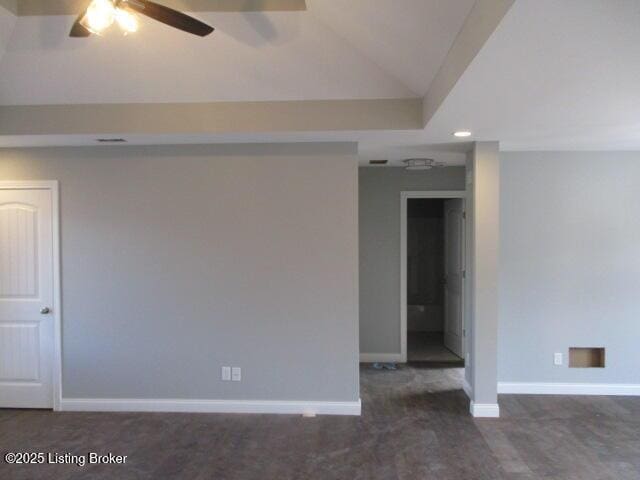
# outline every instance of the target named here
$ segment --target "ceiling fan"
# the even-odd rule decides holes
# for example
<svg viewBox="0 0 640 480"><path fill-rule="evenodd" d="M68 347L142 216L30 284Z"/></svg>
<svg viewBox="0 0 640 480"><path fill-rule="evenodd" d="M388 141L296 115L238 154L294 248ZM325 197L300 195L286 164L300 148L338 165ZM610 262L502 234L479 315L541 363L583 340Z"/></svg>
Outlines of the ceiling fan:
<svg viewBox="0 0 640 480"><path fill-rule="evenodd" d="M92 0L76 19L70 32L70 37L82 38L88 37L92 34L101 34L114 23L118 24L125 34L136 32L138 28L138 20L136 14L144 15L167 25L192 34L204 37L213 32L214 28L186 14L148 0Z"/></svg>

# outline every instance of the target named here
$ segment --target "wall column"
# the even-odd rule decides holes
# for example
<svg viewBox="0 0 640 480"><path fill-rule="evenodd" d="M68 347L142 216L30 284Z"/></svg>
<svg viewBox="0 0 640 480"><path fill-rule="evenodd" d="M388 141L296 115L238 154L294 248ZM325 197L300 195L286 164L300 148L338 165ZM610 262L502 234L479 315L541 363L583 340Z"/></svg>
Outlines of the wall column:
<svg viewBox="0 0 640 480"><path fill-rule="evenodd" d="M470 374L469 378L472 390L471 413L477 417L499 417L499 409L497 401L497 342L498 320L499 250L500 219L499 215L500 189L499 142L477 142L469 157L467 166L469 178L469 196L471 200L468 209L470 237L468 270L469 286L471 290L471 310L469 320Z"/></svg>

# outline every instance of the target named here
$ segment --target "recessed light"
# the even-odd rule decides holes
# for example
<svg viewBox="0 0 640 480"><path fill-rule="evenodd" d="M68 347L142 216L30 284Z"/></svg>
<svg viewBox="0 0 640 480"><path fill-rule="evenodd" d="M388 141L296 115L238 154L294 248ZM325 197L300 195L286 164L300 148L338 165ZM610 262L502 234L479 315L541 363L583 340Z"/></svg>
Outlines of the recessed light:
<svg viewBox="0 0 640 480"><path fill-rule="evenodd" d="M457 131L453 133L454 136L460 138L470 137L472 134L472 132L468 131Z"/></svg>

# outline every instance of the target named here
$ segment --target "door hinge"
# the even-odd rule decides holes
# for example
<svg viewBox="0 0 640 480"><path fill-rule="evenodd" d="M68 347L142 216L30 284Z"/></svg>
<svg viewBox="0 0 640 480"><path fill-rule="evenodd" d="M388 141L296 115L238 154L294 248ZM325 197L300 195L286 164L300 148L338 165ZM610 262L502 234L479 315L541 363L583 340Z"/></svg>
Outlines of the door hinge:
<svg viewBox="0 0 640 480"><path fill-rule="evenodd" d="M463 333L462 331L463 334L463 337L466 337L466 329L463 329Z"/></svg>
<svg viewBox="0 0 640 480"><path fill-rule="evenodd" d="M466 211L463 211L462 214L462 218L464 219L468 218L467 217Z"/></svg>
<svg viewBox="0 0 640 480"><path fill-rule="evenodd" d="M463 270L462 273L462 278L466 279L466 270Z"/></svg>

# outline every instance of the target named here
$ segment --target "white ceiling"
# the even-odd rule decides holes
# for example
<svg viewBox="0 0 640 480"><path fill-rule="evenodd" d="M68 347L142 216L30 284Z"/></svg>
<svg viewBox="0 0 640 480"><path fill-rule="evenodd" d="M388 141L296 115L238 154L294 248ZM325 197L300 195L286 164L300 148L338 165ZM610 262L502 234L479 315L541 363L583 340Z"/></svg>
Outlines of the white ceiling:
<svg viewBox="0 0 640 480"><path fill-rule="evenodd" d="M424 96L462 26L462 22L468 15L476 0L457 0L453 1L431 0L307 0L308 9L312 14L358 50L397 78L417 96Z"/></svg>
<svg viewBox="0 0 640 480"><path fill-rule="evenodd" d="M0 104L11 105L98 103L129 103L300 100L415 97L424 94L464 21L473 1L406 0L309 0L307 12L223 13L197 13L198 17L218 28L213 35L203 39L191 36L149 20L144 20L141 32L124 38L115 28L106 38L72 39L67 36L73 18L64 16L20 17L0 66Z"/></svg>
<svg viewBox="0 0 640 480"><path fill-rule="evenodd" d="M471 129L478 140L500 140L502 150L579 150L640 149L640 0L517 0L514 5L462 77L426 129L423 139L427 143L445 141L455 129Z"/></svg>
<svg viewBox="0 0 640 480"><path fill-rule="evenodd" d="M234 143L295 143L304 142L308 143L327 142L354 142L358 144L358 151L361 165L367 165L370 159L386 159L390 161L389 166L402 166L402 160L409 158L429 158L454 166L464 165L467 152L472 145L468 142L451 138L448 143L438 144L424 144L421 139L422 131L353 131L268 133L169 135L125 135L109 134L109 138L124 137L127 141L126 146L149 145L168 145ZM0 147L10 147L81 146L96 146L96 138L100 135L32 135L30 136L8 136L0 137ZM106 147L110 144L102 144L98 147Z"/></svg>
<svg viewBox="0 0 640 480"><path fill-rule="evenodd" d="M145 26L144 37L93 39L79 46L65 38L68 19L53 17L18 20L22 31L13 35L7 55L0 65L0 103L81 103L93 98L97 101L174 101L407 97L424 93L472 2L417 0L308 0L309 12L268 14L206 14L219 29L215 42L207 45L158 25ZM132 137L133 144L170 143L325 141L357 141L362 160L388 158L397 162L411 156L426 156L453 164L462 164L469 142L455 140L451 134L460 128L474 131L473 140L499 140L503 150L575 150L640 149L640 0L518 0L455 86L425 130L397 132L323 132L192 136ZM94 138L75 137L2 139L2 145L57 144L93 144ZM450 37L437 32L435 25L420 29L421 8L442 8L440 21ZM143 53L151 57L142 69L137 62ZM202 69L193 69L203 54L208 60ZM388 12L388 4L401 1L404 7ZM381 43L380 30L389 33ZM378 9L367 10L368 4L377 4Z"/></svg>

